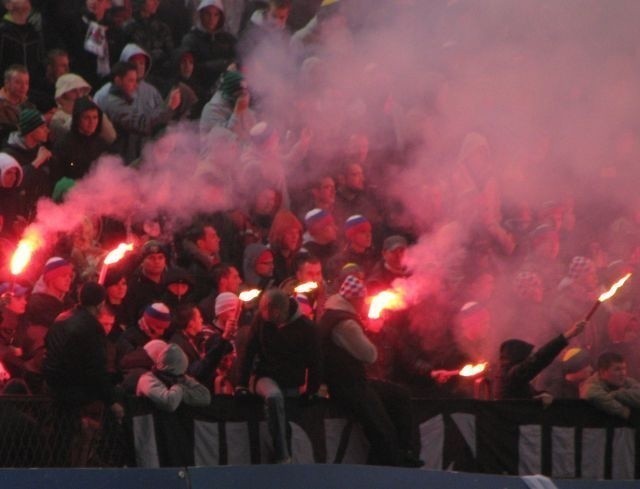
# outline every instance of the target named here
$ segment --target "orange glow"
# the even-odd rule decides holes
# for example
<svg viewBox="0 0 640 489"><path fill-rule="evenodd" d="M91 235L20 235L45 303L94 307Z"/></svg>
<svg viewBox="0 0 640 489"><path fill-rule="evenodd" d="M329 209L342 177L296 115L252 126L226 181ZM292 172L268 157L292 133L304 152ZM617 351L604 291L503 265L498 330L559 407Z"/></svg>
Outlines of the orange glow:
<svg viewBox="0 0 640 489"><path fill-rule="evenodd" d="M598 301L603 302L609 299L615 295L619 288L623 286L626 281L631 277L632 273L627 273L625 276L615 283L612 286L608 291L600 295Z"/></svg>
<svg viewBox="0 0 640 489"><path fill-rule="evenodd" d="M40 246L41 240L37 234L33 233L24 237L19 243L11 259L10 268L12 275L18 275L23 272L23 271L31 259L33 252Z"/></svg>
<svg viewBox="0 0 640 489"><path fill-rule="evenodd" d="M105 258L103 262L106 265L111 265L121 260L127 252L132 251L134 247L132 243L120 243L116 248L108 253Z"/></svg>
<svg viewBox="0 0 640 489"><path fill-rule="evenodd" d="M477 364L467 364L459 371L459 375L465 377L472 377L484 372L489 362L484 362Z"/></svg>
<svg viewBox="0 0 640 489"><path fill-rule="evenodd" d="M406 308L406 303L403 296L398 291L387 290L378 294L372 298L368 314L369 319L379 319L384 310L400 310Z"/></svg>
<svg viewBox="0 0 640 489"><path fill-rule="evenodd" d="M260 295L261 291L260 289L253 289L239 293L239 299L244 302L249 302L254 299L258 297Z"/></svg>
<svg viewBox="0 0 640 489"><path fill-rule="evenodd" d="M318 286L317 282L308 282L301 284L296 287L295 286L294 292L303 294L306 293L312 292L314 290L318 288Z"/></svg>

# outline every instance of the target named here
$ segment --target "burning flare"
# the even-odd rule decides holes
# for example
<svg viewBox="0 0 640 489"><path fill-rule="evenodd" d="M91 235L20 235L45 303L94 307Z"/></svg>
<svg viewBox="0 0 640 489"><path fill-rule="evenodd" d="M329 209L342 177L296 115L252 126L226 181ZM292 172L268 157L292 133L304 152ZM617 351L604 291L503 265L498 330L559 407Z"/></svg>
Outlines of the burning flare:
<svg viewBox="0 0 640 489"><path fill-rule="evenodd" d="M19 243L11 259L10 268L11 272L14 276L21 274L29 262L35 250L40 246L41 240L36 233L31 233L23 238Z"/></svg>
<svg viewBox="0 0 640 489"><path fill-rule="evenodd" d="M253 289L239 293L239 299L244 302L249 302L254 299L258 297L260 295L261 291L260 289Z"/></svg>
<svg viewBox="0 0 640 489"><path fill-rule="evenodd" d="M109 252L106 256L103 261L104 265L111 265L121 260L127 252L132 251L134 247L132 243L120 243L115 249Z"/></svg>
<svg viewBox="0 0 640 489"><path fill-rule="evenodd" d="M612 285L612 287L606 292L600 295L598 299L599 302L603 302L609 299L615 295L619 288L623 286L626 281L631 277L632 273L628 273L618 281Z"/></svg>
<svg viewBox="0 0 640 489"><path fill-rule="evenodd" d="M386 290L373 297L369 308L368 317L371 319L379 319L383 310L400 310L406 308L406 303L402 294L397 291Z"/></svg>
<svg viewBox="0 0 640 489"><path fill-rule="evenodd" d="M484 363L472 364L467 364L457 373L461 376L466 377L472 377L480 374L485 371L488 364L488 362L482 362Z"/></svg>
<svg viewBox="0 0 640 489"><path fill-rule="evenodd" d="M303 294L311 292L316 289L318 288L318 283L313 281L309 282L308 282L301 284L294 288L294 292L297 293Z"/></svg>

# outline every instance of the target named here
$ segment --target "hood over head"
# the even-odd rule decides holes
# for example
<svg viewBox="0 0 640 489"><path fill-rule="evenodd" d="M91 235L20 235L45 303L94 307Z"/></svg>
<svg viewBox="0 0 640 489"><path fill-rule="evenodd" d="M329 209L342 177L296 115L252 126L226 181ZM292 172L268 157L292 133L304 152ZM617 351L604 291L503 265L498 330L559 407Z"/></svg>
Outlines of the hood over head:
<svg viewBox="0 0 640 489"><path fill-rule="evenodd" d="M188 358L181 348L177 344L170 343L162 350L157 359L156 363L156 367L158 371L172 375L182 375L185 373L188 366Z"/></svg>
<svg viewBox="0 0 640 489"><path fill-rule="evenodd" d="M22 183L23 177L23 171L21 165L13 157L6 153L0 153L0 188L4 188L4 177L6 172L13 168L17 169L18 173L18 177L14 187L18 187Z"/></svg>

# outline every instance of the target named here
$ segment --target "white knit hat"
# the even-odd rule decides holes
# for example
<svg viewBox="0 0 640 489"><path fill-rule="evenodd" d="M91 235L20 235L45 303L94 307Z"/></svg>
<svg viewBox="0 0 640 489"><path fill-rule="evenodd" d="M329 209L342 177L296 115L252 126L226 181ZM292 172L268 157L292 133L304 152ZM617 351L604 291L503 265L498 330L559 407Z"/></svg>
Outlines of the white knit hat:
<svg viewBox="0 0 640 489"><path fill-rule="evenodd" d="M216 317L224 313L230 311L236 311L239 304L239 298L234 294L230 292L224 292L219 294L216 298L215 303L215 313Z"/></svg>

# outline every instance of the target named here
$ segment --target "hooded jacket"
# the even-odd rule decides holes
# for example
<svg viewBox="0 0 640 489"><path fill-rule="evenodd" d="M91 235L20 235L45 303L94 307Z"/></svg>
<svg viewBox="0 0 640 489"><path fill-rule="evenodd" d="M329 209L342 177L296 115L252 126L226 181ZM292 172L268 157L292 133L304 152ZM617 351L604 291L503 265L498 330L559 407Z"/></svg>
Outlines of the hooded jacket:
<svg viewBox="0 0 640 489"><path fill-rule="evenodd" d="M24 212L23 205L23 197L21 193L21 185L24 177L22 168L18 162L11 156L0 152L0 214L4 219L4 225L6 229L11 230L11 224L15 221L16 217ZM18 170L18 177L13 187L4 187L4 180L5 174L12 168Z"/></svg>
<svg viewBox="0 0 640 489"><path fill-rule="evenodd" d="M135 395L147 397L160 409L171 412L175 411L182 402L192 406L204 406L209 404L211 399L209 390L194 379L184 374L187 368L188 362L186 355L178 345L168 344L161 352L152 371L144 374L139 379Z"/></svg>
<svg viewBox="0 0 640 489"><path fill-rule="evenodd" d="M141 80L135 93L131 97L123 92L114 84L108 83L96 93L95 100L98 105L107 115L113 123L118 135L112 147L114 151L122 156L126 163L130 163L138 157L146 140L162 127L170 121L174 113L166 104L157 89L145 81ZM122 50L121 61L127 61L137 54L143 54L149 61L147 68L147 73L150 65L150 56L141 48L134 44L129 44Z"/></svg>
<svg viewBox="0 0 640 489"><path fill-rule="evenodd" d="M200 17L197 12L195 26L182 38L181 47L194 54L194 75L202 86L212 87L219 77L236 58L236 38L231 34L222 30L225 23L224 7L221 0L207 0L207 4L218 8L222 13L216 30L212 33L205 31L200 21ZM199 5L199 9L204 8L204 2Z"/></svg>
<svg viewBox="0 0 640 489"><path fill-rule="evenodd" d="M78 179L87 174L92 165L100 156L108 151L108 145L100 135L103 121L103 112L88 96L76 100L73 110L71 129L55 147L55 151L58 156L58 170L54 176L54 180L64 177ZM81 116L89 110L97 110L99 119L96 131L91 135L80 134L78 127Z"/></svg>

